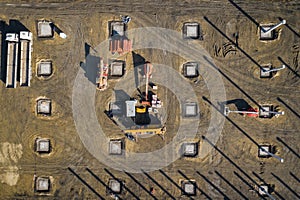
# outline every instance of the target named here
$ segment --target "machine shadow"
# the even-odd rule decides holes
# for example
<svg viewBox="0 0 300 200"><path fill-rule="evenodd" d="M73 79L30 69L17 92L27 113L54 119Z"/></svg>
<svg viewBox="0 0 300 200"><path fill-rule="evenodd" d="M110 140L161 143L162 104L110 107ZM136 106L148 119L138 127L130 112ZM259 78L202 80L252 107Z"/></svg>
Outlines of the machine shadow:
<svg viewBox="0 0 300 200"><path fill-rule="evenodd" d="M135 199L140 200L140 198L133 192L124 184L123 186L125 190L129 192ZM114 176L108 169L104 168L104 171L108 174L114 179L119 180L119 179Z"/></svg>
<svg viewBox="0 0 300 200"><path fill-rule="evenodd" d="M104 200L106 199L104 198L92 187L84 180L72 169L69 167L68 166L68 170L77 178L86 186L87 186L99 199Z"/></svg>
<svg viewBox="0 0 300 200"><path fill-rule="evenodd" d="M80 66L85 72L85 76L90 82L96 86L96 83L99 72L100 57L94 56L89 54L86 58L86 62L80 62Z"/></svg>
<svg viewBox="0 0 300 200"><path fill-rule="evenodd" d="M235 171L234 170L234 174L244 183L250 188L251 188L251 190L256 192L262 199L267 200L264 196L260 195L260 194L256 188L243 178L240 174Z"/></svg>
<svg viewBox="0 0 300 200"><path fill-rule="evenodd" d="M208 199L213 199L207 195L202 189L197 186L199 185L195 185L197 190L199 191L202 196L202 194ZM190 180L181 170L180 170L178 170L178 173L187 180L191 181Z"/></svg>
<svg viewBox="0 0 300 200"><path fill-rule="evenodd" d="M139 54L138 54L133 51L132 50L132 54L134 69L135 85L137 89L139 84L139 79L138 77L143 75L142 72L143 71L139 71L139 67L140 69L142 65L143 66L146 62L145 58ZM141 93L140 91L140 95L142 95Z"/></svg>
<svg viewBox="0 0 300 200"><path fill-rule="evenodd" d="M230 117L225 116L228 121L233 125L242 133L250 140L258 147L259 147L259 144L252 138L243 130L235 123L229 118ZM209 101L204 95L203 97L201 98L212 106L212 107L223 115L224 115L223 112L218 109L217 106L216 106Z"/></svg>
<svg viewBox="0 0 300 200"><path fill-rule="evenodd" d="M245 176L250 180L251 180L251 182L258 186L258 183L252 178L240 167L235 163L225 154L217 147L208 139L204 136L202 136L202 139L207 142L218 152L227 160L235 167ZM263 196L261 196L257 191L257 193L263 198Z"/></svg>
<svg viewBox="0 0 300 200"><path fill-rule="evenodd" d="M293 109L285 102L279 97L277 97L277 100L285 106L295 115L299 118L300 118L300 114L299 114Z"/></svg>
<svg viewBox="0 0 300 200"><path fill-rule="evenodd" d="M296 180L296 181L300 183L300 180L296 175L291 172L288 173Z"/></svg>
<svg viewBox="0 0 300 200"><path fill-rule="evenodd" d="M146 172L144 171L143 170L143 174L148 178L155 184L164 192L172 199L175 200L177 199L172 195L163 187L153 178Z"/></svg>
<svg viewBox="0 0 300 200"><path fill-rule="evenodd" d="M0 48L1 46L0 53L0 65L1 79L4 84L6 81L6 66L5 68L6 62L6 55L7 49L5 41L6 35L7 26L8 26L5 21L0 21L0 23L1 41Z"/></svg>
<svg viewBox="0 0 300 200"><path fill-rule="evenodd" d="M237 193L242 197L245 199L249 199L240 191L231 183L223 176L217 171L214 172L225 182Z"/></svg>
<svg viewBox="0 0 300 200"><path fill-rule="evenodd" d="M185 193L185 192L173 179L166 174L163 170L159 169L159 172L166 178L177 188L182 192L180 193ZM192 199L194 198L190 197L188 198Z"/></svg>
<svg viewBox="0 0 300 200"><path fill-rule="evenodd" d="M222 199L227 200L231 199L223 192L214 184L207 178L205 177L207 176L205 176L199 172L197 170L197 174L200 176L208 183L216 190L225 198Z"/></svg>
<svg viewBox="0 0 300 200"><path fill-rule="evenodd" d="M300 75L289 65L279 56L277 57L279 61L285 65L296 77L300 78Z"/></svg>
<svg viewBox="0 0 300 200"><path fill-rule="evenodd" d="M106 190L106 192L107 190L109 194L113 194L115 196L119 199L122 199L119 195L113 192L106 183L102 180L88 168L85 169L98 181L104 186L105 186Z"/></svg>
<svg viewBox="0 0 300 200"><path fill-rule="evenodd" d="M243 14L251 21L258 27L260 27L260 24L252 17L245 11L233 1L231 0L227 0L235 7Z"/></svg>
<svg viewBox="0 0 300 200"><path fill-rule="evenodd" d="M300 155L293 149L280 138L278 137L275 138L280 142L287 148L295 155L300 159Z"/></svg>
<svg viewBox="0 0 300 200"><path fill-rule="evenodd" d="M275 191L275 186L274 185L270 185L270 190L269 193L270 193L274 192L280 199L285 200L285 198L281 196L278 192ZM269 185L269 184L262 179L259 175L254 172L252 172L254 176L256 176L263 184L268 185Z"/></svg>
<svg viewBox="0 0 300 200"><path fill-rule="evenodd" d="M148 189L147 191L147 188L137 180L134 176L127 172L123 172L129 177L138 185L147 193L148 193L153 199L158 200Z"/></svg>
<svg viewBox="0 0 300 200"><path fill-rule="evenodd" d="M300 37L300 34L296 31L287 23L284 25L298 37ZM278 18L281 22L283 19L284 18L278 17Z"/></svg>
<svg viewBox="0 0 300 200"><path fill-rule="evenodd" d="M204 56L204 58L210 65L212 67L216 70L225 78L232 84L248 98L254 103L261 109L262 109L261 105L254 99L249 95L241 88L233 81L220 69L211 62L208 58Z"/></svg>
<svg viewBox="0 0 300 200"><path fill-rule="evenodd" d="M234 44L237 49L239 50L250 60L257 66L262 70L263 70L263 69L258 62L251 57L248 53L244 51L241 47L237 45L235 41L234 41L223 32L215 25L205 16L204 15L204 20L209 24L216 30L224 37L233 44Z"/></svg>
<svg viewBox="0 0 300 200"><path fill-rule="evenodd" d="M273 176L283 185L292 193L299 199L300 199L300 195L295 191L286 183L280 178L278 176L271 172L272 177Z"/></svg>

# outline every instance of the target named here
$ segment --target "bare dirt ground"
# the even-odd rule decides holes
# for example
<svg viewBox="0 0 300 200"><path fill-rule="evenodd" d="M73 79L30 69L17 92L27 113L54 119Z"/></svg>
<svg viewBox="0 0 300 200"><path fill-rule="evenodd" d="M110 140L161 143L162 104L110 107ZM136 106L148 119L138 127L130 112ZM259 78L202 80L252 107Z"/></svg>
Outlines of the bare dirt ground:
<svg viewBox="0 0 300 200"><path fill-rule="evenodd" d="M34 34L32 62L33 69L31 87L18 87L14 89L7 89L4 82L0 81L0 199L112 199L105 191L109 178L115 177L124 181L126 187L120 199L190 199L180 193L179 184L181 179L194 179L197 183L197 196L192 199L261 199L252 188L257 184L267 183L275 186L271 195L276 199L300 199L299 168L300 161L299 132L300 108L299 31L300 5L298 1L234 1L245 13L241 12L231 1L152 1L148 3L134 0L130 2L118 1L87 2L83 1L52 1L34 2L16 1L12 3L0 1L0 19L8 24L11 19L17 20ZM285 115L278 118L266 119L251 118L233 114L227 118L220 138L210 155L203 159L179 159L167 167L150 173L130 174L111 169L97 160L85 149L76 131L72 113L72 92L74 80L82 62L85 60L85 42L93 48L108 38L108 21L120 19L120 15L130 15L132 20L129 24L129 29L141 27L154 26L180 31L184 22L191 21L200 23L203 34L203 41L198 41L210 54L223 77L228 101L241 99L256 108L258 104L272 104L285 111ZM159 136L141 139L136 144L126 140L128 151L143 152L160 148L172 138L177 128L176 123L178 119L171 113L179 110L173 94L168 94L164 101L170 113L168 117L166 139L162 140ZM111 122L104 112L112 96L114 82L110 82L107 90L96 94L97 117L106 134L111 137L123 137L120 129ZM199 122L200 128L196 139L202 143L209 142L202 138L205 134L209 124L211 109L215 109L205 98L210 99L205 83L201 79L197 84L191 81L199 101L201 118ZM180 67L186 60L171 53L154 50L141 50L135 52L154 63L163 63L179 71ZM37 38L36 21L43 18L51 20L69 36L65 41L56 34L53 40L42 40ZM261 42L258 38L258 27L253 21L263 24L279 22L279 17L287 19L287 25L280 27L279 39L271 42ZM51 98L55 106L55 112L50 119L37 118L35 114L35 102L39 96ZM41 80L36 77L35 63L43 59L52 59L55 73L48 80ZM50 193L43 196L33 191L33 176L52 176L52 185ZM284 164L273 158L265 159L257 158L257 144L267 143L276 146L277 155L285 159ZM258 67L254 62L261 64L272 63L276 68L285 63L288 67L281 71L272 79L260 79ZM40 156L34 152L34 140L38 137L50 138L53 148L49 156ZM234 32L239 32L238 44L241 50L223 56L223 45L229 41L216 28L231 39ZM131 53L125 55L128 69L134 67ZM164 88L162 95L170 92ZM150 188L154 188L154 194L150 194Z"/></svg>

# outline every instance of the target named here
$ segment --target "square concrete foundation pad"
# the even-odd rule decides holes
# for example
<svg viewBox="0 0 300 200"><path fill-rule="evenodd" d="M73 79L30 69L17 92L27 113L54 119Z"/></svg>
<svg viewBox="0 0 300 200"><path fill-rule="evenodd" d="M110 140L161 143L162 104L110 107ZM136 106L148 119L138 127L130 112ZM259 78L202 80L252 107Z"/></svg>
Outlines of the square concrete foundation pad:
<svg viewBox="0 0 300 200"><path fill-rule="evenodd" d="M47 153L45 152L50 152L50 140L48 139L37 139L36 142L36 151L39 152L43 152Z"/></svg>
<svg viewBox="0 0 300 200"><path fill-rule="evenodd" d="M260 27L260 39L263 40L270 40L274 39L274 30L272 31L265 32L264 33L263 28L265 30L269 30L271 26L262 26L263 29L262 30Z"/></svg>
<svg viewBox="0 0 300 200"><path fill-rule="evenodd" d="M188 22L190 23L185 23L183 27L184 37L186 38L195 39L199 38L199 34L200 30L199 30L200 25L198 23Z"/></svg>
<svg viewBox="0 0 300 200"><path fill-rule="evenodd" d="M269 189L268 185L260 185L259 188L259 194L263 196L266 196L269 191Z"/></svg>
<svg viewBox="0 0 300 200"><path fill-rule="evenodd" d="M271 78L272 74L272 72L264 71L265 70L271 70L271 66L262 66L262 68L260 70L260 78Z"/></svg>
<svg viewBox="0 0 300 200"><path fill-rule="evenodd" d="M198 152L197 145L197 143L184 143L183 146L183 152L184 156L196 156Z"/></svg>
<svg viewBox="0 0 300 200"><path fill-rule="evenodd" d="M270 146L271 145L261 145L259 146L258 155L260 157L269 157L269 155L270 154L266 153L271 151ZM268 151L267 152L263 151L264 150Z"/></svg>
<svg viewBox="0 0 300 200"><path fill-rule="evenodd" d="M40 114L45 114L50 115L51 113L51 100L47 99L39 99L37 102L37 113Z"/></svg>
<svg viewBox="0 0 300 200"><path fill-rule="evenodd" d="M121 187L121 182L117 180L113 179L112 179L110 180L109 181L109 187L113 192L119 194L117 193L121 193L121 189L122 185Z"/></svg>
<svg viewBox="0 0 300 200"><path fill-rule="evenodd" d="M183 192L184 190L184 194L192 196L196 195L196 182L194 181L185 180L181 182L181 185Z"/></svg>
<svg viewBox="0 0 300 200"><path fill-rule="evenodd" d="M41 177L37 177L35 180L35 190L39 192L46 192L50 190L50 179L48 178Z"/></svg>
<svg viewBox="0 0 300 200"><path fill-rule="evenodd" d="M122 140L111 140L109 143L109 153L113 155L121 155L122 153Z"/></svg>
<svg viewBox="0 0 300 200"><path fill-rule="evenodd" d="M44 21L40 21L39 23L38 21L38 37L53 37L54 34L53 31L52 27L50 25L51 22Z"/></svg>
<svg viewBox="0 0 300 200"><path fill-rule="evenodd" d="M189 117L190 116L196 116L197 114L197 104L195 103L187 103L183 106L185 106L185 116Z"/></svg>
<svg viewBox="0 0 300 200"><path fill-rule="evenodd" d="M190 77L194 77L198 76L198 63L194 62L187 62L189 63L185 63L183 66L183 70L184 76L189 78Z"/></svg>
<svg viewBox="0 0 300 200"><path fill-rule="evenodd" d="M38 76L50 76L52 73L52 62L48 61L43 61L39 63L38 68Z"/></svg>
<svg viewBox="0 0 300 200"><path fill-rule="evenodd" d="M272 116L272 114L268 111L271 111L271 106L261 106L262 109L259 109L259 117L268 118Z"/></svg>
<svg viewBox="0 0 300 200"><path fill-rule="evenodd" d="M111 67L111 74L109 75L114 76L122 76L123 74L123 63L121 62L113 62L110 67Z"/></svg>
<svg viewBox="0 0 300 200"><path fill-rule="evenodd" d="M122 22L112 22L111 25L111 29L112 31L111 36L117 35L122 36L124 36L125 32L125 24Z"/></svg>

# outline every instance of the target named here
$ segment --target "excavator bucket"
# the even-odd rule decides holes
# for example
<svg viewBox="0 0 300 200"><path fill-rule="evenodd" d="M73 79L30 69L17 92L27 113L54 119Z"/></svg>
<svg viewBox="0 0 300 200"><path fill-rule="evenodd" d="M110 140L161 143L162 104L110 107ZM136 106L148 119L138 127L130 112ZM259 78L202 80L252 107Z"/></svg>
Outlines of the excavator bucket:
<svg viewBox="0 0 300 200"><path fill-rule="evenodd" d="M224 115L227 116L228 116L230 112L229 107L225 106L224 109Z"/></svg>

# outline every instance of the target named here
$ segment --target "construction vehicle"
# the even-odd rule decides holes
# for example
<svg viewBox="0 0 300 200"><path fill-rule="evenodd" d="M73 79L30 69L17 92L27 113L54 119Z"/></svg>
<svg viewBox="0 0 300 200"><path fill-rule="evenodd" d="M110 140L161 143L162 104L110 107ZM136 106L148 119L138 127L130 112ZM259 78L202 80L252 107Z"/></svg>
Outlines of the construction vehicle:
<svg viewBox="0 0 300 200"><path fill-rule="evenodd" d="M262 31L265 33L266 33L270 32L274 30L282 25L286 24L286 20L282 20L281 22L273 26L266 29L266 28L261 27Z"/></svg>
<svg viewBox="0 0 300 200"><path fill-rule="evenodd" d="M133 126L127 129L123 130L124 133L126 137L130 140L136 141L137 140L137 136L148 135L159 135L163 138L166 131L166 127L160 124L154 125L148 125L151 121L149 115L149 109L151 106L151 100L153 100L153 97L149 99L149 79L151 78L153 69L153 65L149 62L147 61L144 65L144 77L146 80L145 92L144 94L140 94L140 98L139 101L134 101L132 100L127 102L133 102L135 108L134 121L136 126ZM161 105L161 101L157 99L157 95L153 95L151 96L155 96L155 100ZM130 117L132 117L131 114Z"/></svg>
<svg viewBox="0 0 300 200"><path fill-rule="evenodd" d="M144 65L144 78L146 78L146 84L145 91L145 95L141 97L140 103L137 104L136 109L136 113L140 113L140 114L148 112L147 111L148 107L152 106L151 105L149 98L149 80L152 75L153 65L149 62L147 61Z"/></svg>
<svg viewBox="0 0 300 200"><path fill-rule="evenodd" d="M158 135L162 137L162 139L164 139L164 135L166 132L166 128L164 125L163 127L157 128L147 128L131 129L123 130L123 133L124 131L126 137L131 140L136 141L137 140L137 136L139 136L147 134L153 134ZM133 140L132 137L136 139Z"/></svg>
<svg viewBox="0 0 300 200"><path fill-rule="evenodd" d="M97 86L97 90L98 89L101 91L105 90L106 88L107 90L108 82L108 66L105 64L104 63L102 58L100 61L99 71L96 82Z"/></svg>
<svg viewBox="0 0 300 200"><path fill-rule="evenodd" d="M136 112L139 113L145 113L146 111L146 107L136 107Z"/></svg>
<svg viewBox="0 0 300 200"><path fill-rule="evenodd" d="M144 76L146 79L145 97L145 101L142 101L142 105L149 106L150 106L149 97L149 80L152 75L153 66L148 60L144 65Z"/></svg>
<svg viewBox="0 0 300 200"><path fill-rule="evenodd" d="M224 115L227 116L230 114L228 113L238 113L249 116L250 117L259 117L264 118L269 117L269 118L273 115L277 116L278 117L280 115L284 115L284 111L279 112L277 111L268 110L266 109L270 106L261 106L259 109L250 107L245 111L234 110L230 110L229 107L225 106L224 111Z"/></svg>
<svg viewBox="0 0 300 200"><path fill-rule="evenodd" d="M258 117L259 113L258 109L255 109L251 107L245 111L229 110L229 107L225 106L224 111L224 115L227 116L230 114L228 113L238 113L242 114L246 115L245 114L250 117Z"/></svg>

